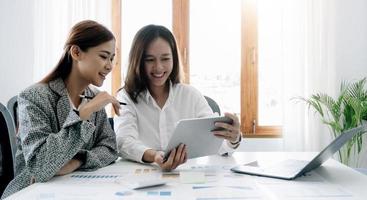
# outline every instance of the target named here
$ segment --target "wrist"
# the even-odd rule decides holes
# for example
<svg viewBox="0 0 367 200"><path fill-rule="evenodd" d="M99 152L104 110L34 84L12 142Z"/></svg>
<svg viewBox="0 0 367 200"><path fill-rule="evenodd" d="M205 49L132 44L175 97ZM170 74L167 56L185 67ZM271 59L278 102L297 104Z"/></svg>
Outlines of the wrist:
<svg viewBox="0 0 367 200"><path fill-rule="evenodd" d="M149 149L145 151L143 155L142 162L146 163L150 163L155 162L155 158L157 153L159 152L152 149Z"/></svg>
<svg viewBox="0 0 367 200"><path fill-rule="evenodd" d="M83 120L87 120L89 119L91 114L87 106L83 107L80 111L79 109L79 117Z"/></svg>
<svg viewBox="0 0 367 200"><path fill-rule="evenodd" d="M229 141L231 145L239 145L240 141L241 143L242 138L241 133L239 134L238 135L235 141L234 142L230 141Z"/></svg>
<svg viewBox="0 0 367 200"><path fill-rule="evenodd" d="M73 171L74 171L81 167L83 163L81 163L83 162L77 159L72 159L73 165L72 169L73 167Z"/></svg>

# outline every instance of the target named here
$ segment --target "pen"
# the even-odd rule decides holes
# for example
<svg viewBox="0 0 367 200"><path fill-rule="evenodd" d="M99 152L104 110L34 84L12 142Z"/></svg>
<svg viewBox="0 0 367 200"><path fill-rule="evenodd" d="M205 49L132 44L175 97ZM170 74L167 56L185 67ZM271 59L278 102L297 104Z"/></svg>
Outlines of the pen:
<svg viewBox="0 0 367 200"><path fill-rule="evenodd" d="M93 99L93 97L84 95L79 95L80 98L91 99ZM122 105L127 105L127 103L121 102L119 100L119 104Z"/></svg>

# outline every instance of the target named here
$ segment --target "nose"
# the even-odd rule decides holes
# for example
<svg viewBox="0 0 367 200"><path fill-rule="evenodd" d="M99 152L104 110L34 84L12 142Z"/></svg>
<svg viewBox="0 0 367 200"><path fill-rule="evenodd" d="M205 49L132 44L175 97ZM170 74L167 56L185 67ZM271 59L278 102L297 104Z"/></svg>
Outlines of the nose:
<svg viewBox="0 0 367 200"><path fill-rule="evenodd" d="M113 67L112 61L110 60L109 59L105 66L105 69L109 71L111 71Z"/></svg>
<svg viewBox="0 0 367 200"><path fill-rule="evenodd" d="M158 59L157 60L155 66L156 69L158 70L163 69L163 65L161 61Z"/></svg>

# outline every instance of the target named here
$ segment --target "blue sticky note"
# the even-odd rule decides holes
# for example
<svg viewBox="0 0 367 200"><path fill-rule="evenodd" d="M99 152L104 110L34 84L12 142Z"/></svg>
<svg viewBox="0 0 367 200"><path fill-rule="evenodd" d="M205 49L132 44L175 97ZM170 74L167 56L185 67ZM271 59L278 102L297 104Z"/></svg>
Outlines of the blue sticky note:
<svg viewBox="0 0 367 200"><path fill-rule="evenodd" d="M160 196L171 196L171 192L169 191L161 191L160 194Z"/></svg>
<svg viewBox="0 0 367 200"><path fill-rule="evenodd" d="M155 191L149 191L148 190L147 195L152 196L159 195L159 192Z"/></svg>

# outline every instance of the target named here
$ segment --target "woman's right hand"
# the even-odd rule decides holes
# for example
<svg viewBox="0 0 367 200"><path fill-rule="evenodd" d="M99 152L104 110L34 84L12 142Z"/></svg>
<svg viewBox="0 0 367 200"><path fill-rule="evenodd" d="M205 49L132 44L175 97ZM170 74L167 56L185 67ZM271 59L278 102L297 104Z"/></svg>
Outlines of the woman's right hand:
<svg viewBox="0 0 367 200"><path fill-rule="evenodd" d="M154 162L158 164L162 170L167 171L173 170L174 169L181 164L185 163L187 160L187 152L186 145L182 144L181 143L178 147L171 150L170 154L167 160L165 162L164 157L164 152L158 151L156 153L154 157Z"/></svg>
<svg viewBox="0 0 367 200"><path fill-rule="evenodd" d="M116 114L119 115L119 111L120 107L119 101L114 97L109 94L110 93L104 92L99 92L95 97L86 103L82 105L80 109L79 110L79 115L81 119L86 120L90 118L91 114L100 110L104 108L107 104L111 103L113 107Z"/></svg>
<svg viewBox="0 0 367 200"><path fill-rule="evenodd" d="M66 163L56 174L58 176L66 175L67 174L71 173L79 168L81 165L82 164L81 161L74 159L72 159Z"/></svg>

